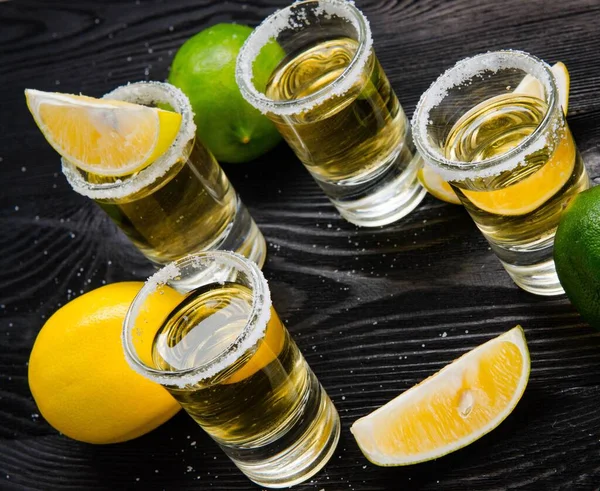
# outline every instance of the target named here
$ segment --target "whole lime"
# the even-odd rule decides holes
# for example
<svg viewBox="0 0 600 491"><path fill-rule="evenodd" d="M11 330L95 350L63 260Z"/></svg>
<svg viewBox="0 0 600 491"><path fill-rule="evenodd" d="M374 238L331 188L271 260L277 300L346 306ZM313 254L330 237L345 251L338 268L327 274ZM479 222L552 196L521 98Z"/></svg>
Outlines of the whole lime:
<svg viewBox="0 0 600 491"><path fill-rule="evenodd" d="M178 87L189 97L194 111L198 137L212 152L219 161L234 163L246 162L260 156L277 144L281 137L270 120L244 100L235 80L236 57L244 42L253 30L249 26L221 23L205 29L186 41L176 54L171 67L169 82ZM254 81L257 89L263 90L271 73L285 55L281 47L276 43L272 42L263 49L254 64Z"/></svg>
<svg viewBox="0 0 600 491"><path fill-rule="evenodd" d="M596 329L600 329L600 187L594 187L577 195L563 212L555 237L554 252L554 258L559 279L569 299L585 320Z"/></svg>

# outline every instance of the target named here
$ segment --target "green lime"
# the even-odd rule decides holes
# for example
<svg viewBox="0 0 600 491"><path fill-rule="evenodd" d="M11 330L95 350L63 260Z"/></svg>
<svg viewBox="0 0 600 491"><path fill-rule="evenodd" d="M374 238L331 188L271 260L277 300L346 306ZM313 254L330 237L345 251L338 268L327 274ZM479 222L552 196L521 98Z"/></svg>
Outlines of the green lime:
<svg viewBox="0 0 600 491"><path fill-rule="evenodd" d="M575 307L586 321L595 328L600 329L600 187L594 187L577 195L563 212L556 234L554 248L554 257L559 280L569 298Z"/></svg>
<svg viewBox="0 0 600 491"><path fill-rule="evenodd" d="M278 143L280 136L271 121L243 99L235 80L236 57L244 42L253 30L248 26L222 23L212 26L200 32L186 41L177 52L171 67L169 82L178 87L189 97L194 111L198 137L212 152L219 161L234 163L246 162L260 156ZM254 81L258 90L264 90L270 74L285 55L281 47L273 41L262 49L254 64Z"/></svg>

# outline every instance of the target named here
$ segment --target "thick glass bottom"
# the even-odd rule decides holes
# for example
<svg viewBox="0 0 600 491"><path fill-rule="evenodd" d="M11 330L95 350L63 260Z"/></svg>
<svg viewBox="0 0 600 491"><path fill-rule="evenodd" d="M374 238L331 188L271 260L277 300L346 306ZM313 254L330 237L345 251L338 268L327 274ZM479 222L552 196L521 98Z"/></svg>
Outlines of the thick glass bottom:
<svg viewBox="0 0 600 491"><path fill-rule="evenodd" d="M524 290L537 295L550 296L559 295L565 293L559 281L555 266L554 260L551 259L537 264L522 266L518 266L509 264L502 261L503 266L516 284Z"/></svg>
<svg viewBox="0 0 600 491"><path fill-rule="evenodd" d="M554 231L546 237L530 244L515 246L508 248L495 244L490 240L490 244L506 270L516 284L524 290L537 295L550 296L559 295L565 293L558 279L553 258L553 250L555 233Z"/></svg>
<svg viewBox="0 0 600 491"><path fill-rule="evenodd" d="M392 223L404 217L414 210L426 195L426 190L422 187L417 178L417 173L422 164L419 154L412 154L411 162L405 162L406 151L399 151L392 156L388 162L377 169L372 176L361 176L361 180L350 182L327 183L315 178L344 219L356 225L367 227L375 227Z"/></svg>
<svg viewBox="0 0 600 491"><path fill-rule="evenodd" d="M261 270L266 260L267 248L265 239L244 204L238 197L236 212L233 219L222 235L205 250L227 250L236 252L256 263ZM236 275L216 266L199 271L196 275L188 275L183 279L174 279L171 286L183 292L188 291L206 283L205 278L213 276L220 281L233 281ZM188 253L203 252L201 251L191 251Z"/></svg>
<svg viewBox="0 0 600 491"><path fill-rule="evenodd" d="M267 458L251 459L252 450L246 451L246 458L235 458L228 452L233 461L251 480L260 485L271 488L285 488L306 481L322 469L333 455L340 436L340 421L337 411L327 394L313 375L313 382L304 414L274 442L262 448L255 453L261 454L265 452L269 446L275 446L281 450Z"/></svg>

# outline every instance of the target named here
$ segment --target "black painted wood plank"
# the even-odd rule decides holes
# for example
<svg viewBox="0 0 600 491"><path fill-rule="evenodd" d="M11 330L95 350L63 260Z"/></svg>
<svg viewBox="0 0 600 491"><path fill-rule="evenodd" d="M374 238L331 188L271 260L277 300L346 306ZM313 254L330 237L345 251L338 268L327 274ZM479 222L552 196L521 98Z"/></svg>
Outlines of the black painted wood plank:
<svg viewBox="0 0 600 491"><path fill-rule="evenodd" d="M600 484L600 337L579 318L565 297L537 298L514 286L463 209L428 198L407 219L387 227L363 230L342 221L290 150L281 145L256 163L224 166L268 240L270 254L264 270L272 285L274 304L338 408L343 422L342 440L333 459L315 479L297 489L414 490L597 489ZM253 25L286 2L275 0L213 2L207 0L93 1L1 1L0 6L0 257L0 489L195 489L240 490L255 489L187 416L181 414L151 434L124 444L92 447L60 436L40 418L27 386L27 359L37 332L56 308L83 292L113 281L143 279L153 270L94 203L74 193L61 175L58 157L40 135L26 109L22 92L25 87L98 95L129 81L166 78L170 62L180 43L199 30L214 23L234 21ZM597 87L600 60L597 1L359 0L358 4L370 18L378 55L409 116L420 95L440 72L462 57L491 49L511 47L529 51L551 62L565 61L572 75L569 122L593 179L600 178L600 91ZM432 463L388 470L370 465L362 456L349 432L350 423L429 375L469 349L517 324L524 325L533 359L530 385L515 412L497 430L466 449Z"/></svg>

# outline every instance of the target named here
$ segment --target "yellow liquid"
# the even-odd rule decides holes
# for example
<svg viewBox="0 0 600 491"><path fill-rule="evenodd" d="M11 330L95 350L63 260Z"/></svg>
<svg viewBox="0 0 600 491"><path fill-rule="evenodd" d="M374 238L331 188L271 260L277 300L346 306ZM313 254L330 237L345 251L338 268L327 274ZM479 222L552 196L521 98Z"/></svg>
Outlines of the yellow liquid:
<svg viewBox="0 0 600 491"><path fill-rule="evenodd" d="M261 447L282 435L289 426L306 412L312 394L308 390L314 375L308 371L306 363L273 309L265 334L256 346L244 353L231 365L223 367L216 375L193 386L182 388L166 387L189 414L216 440L227 445ZM164 371L172 371L195 367L208 363L232 344L245 327L252 305L252 294L246 287L235 283L209 285L192 291L166 320L154 339L152 354L155 366Z"/></svg>
<svg viewBox="0 0 600 491"><path fill-rule="evenodd" d="M565 122L555 145L546 147L528 156L525 164L491 177L449 182L483 233L495 243L508 246L529 244L551 239L554 234L563 209L575 195L589 187L589 180L567 124ZM538 98L510 93L492 98L471 109L457 121L447 137L444 149L447 158L469 162L477 162L505 153L515 147L535 130L541 123L548 109L546 103Z"/></svg>
<svg viewBox="0 0 600 491"><path fill-rule="evenodd" d="M388 163L407 134L408 123L388 80L375 55L371 54L361 75L349 91L343 95L330 98L310 110L289 116L270 115L278 129L301 160L316 178L324 181L335 182L357 178L364 174L369 174ZM358 47L357 41L349 38L337 38L319 43L301 52L290 55L281 62L271 75L266 88L266 95L273 100L288 101L297 100L313 94L327 86L339 77L349 65ZM407 166L412 158L412 151L405 146L402 150L406 155L401 159Z"/></svg>
<svg viewBox="0 0 600 491"><path fill-rule="evenodd" d="M95 200L136 246L153 262L163 264L180 258L190 253L209 249L215 241L219 240L235 216L237 201L236 194L225 175L211 154L200 144L191 144L180 158L165 175L139 192L118 200ZM110 179L88 174L86 178L91 182L105 182Z"/></svg>

